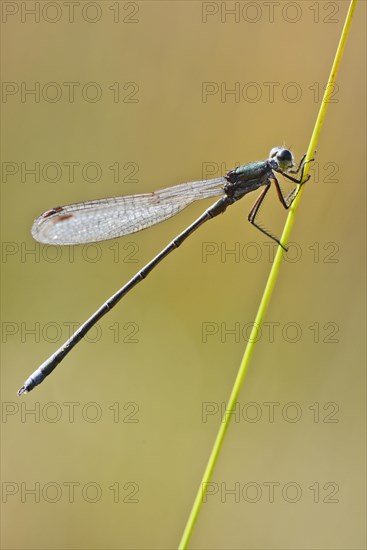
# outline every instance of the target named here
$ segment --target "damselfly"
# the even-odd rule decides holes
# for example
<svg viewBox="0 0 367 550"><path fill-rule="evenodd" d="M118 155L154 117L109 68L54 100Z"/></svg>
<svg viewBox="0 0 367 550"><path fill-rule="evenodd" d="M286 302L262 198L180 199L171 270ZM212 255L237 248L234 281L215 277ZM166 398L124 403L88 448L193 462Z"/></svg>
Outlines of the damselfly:
<svg viewBox="0 0 367 550"><path fill-rule="evenodd" d="M297 168L292 153L285 148L276 147L271 150L268 159L243 165L229 171L226 176L214 179L186 183L149 193L103 199L54 208L41 215L33 224L32 235L38 242L56 245L74 245L111 239L136 232L161 222L175 215L191 203L198 200L221 196L215 203L173 240L109 299L48 359L28 378L18 392L18 396L30 391L44 380L98 320L108 313L127 293L141 281L169 254L179 246L204 223L222 213L230 206L249 193L263 187L248 216L248 220L257 228L284 248L278 238L259 225L256 220L258 212L273 181L279 199L285 210L290 207L296 195L297 186L285 197L276 177L277 172L298 185L304 184L303 179L306 155L303 156ZM290 174L299 175L298 179Z"/></svg>

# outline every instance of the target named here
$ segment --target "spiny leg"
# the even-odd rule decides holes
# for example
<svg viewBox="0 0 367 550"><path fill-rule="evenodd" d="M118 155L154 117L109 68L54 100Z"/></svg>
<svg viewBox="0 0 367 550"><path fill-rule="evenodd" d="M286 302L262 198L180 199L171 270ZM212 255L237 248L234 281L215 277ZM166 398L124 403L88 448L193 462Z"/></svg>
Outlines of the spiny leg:
<svg viewBox="0 0 367 550"><path fill-rule="evenodd" d="M315 159L311 159L305 162L304 161L306 155L304 155L301 160L297 169L293 171L288 171L288 173L281 172L283 176L292 181L298 185L293 189L284 197L283 193L281 192L279 184L275 177L274 177L276 184L276 188L280 199L282 203L285 208L289 208L295 199L296 195L296 191L310 179L310 175L308 175L307 179L303 182L304 170L305 164L314 160ZM288 175L290 173L297 174L302 167L301 175L299 180ZM287 205L286 207L284 201Z"/></svg>
<svg viewBox="0 0 367 550"><path fill-rule="evenodd" d="M282 247L285 251L287 250L282 244L279 239L263 228L255 222L258 213L261 205L266 195L270 188L270 184L269 182L256 200L248 216L249 222L253 225L259 230L273 240Z"/></svg>
<svg viewBox="0 0 367 550"><path fill-rule="evenodd" d="M304 161L305 157L306 159L306 154L304 154L300 161L296 170L290 170L287 172L294 174L298 174L299 171L303 165Z"/></svg>
<svg viewBox="0 0 367 550"><path fill-rule="evenodd" d="M272 177L273 178L278 196L279 199L284 208L287 210L289 209L295 199L295 195L297 188L296 186L287 196L283 195L280 185L274 173Z"/></svg>
<svg viewBox="0 0 367 550"><path fill-rule="evenodd" d="M291 205L293 202L295 198L296 190L297 192L298 187L296 186L289 192L285 198L286 203Z"/></svg>
<svg viewBox="0 0 367 550"><path fill-rule="evenodd" d="M300 185L302 185L307 182L310 178L309 174L306 179L307 180L303 181L305 165L310 162L314 162L314 159L311 159L305 162L303 162L305 157L306 156L304 156L301 161L300 165L296 171L292 171L284 172L280 170L279 171L284 177ZM299 178L299 179L293 177L289 175L289 173L293 173L298 174L298 173L301 168L301 174Z"/></svg>

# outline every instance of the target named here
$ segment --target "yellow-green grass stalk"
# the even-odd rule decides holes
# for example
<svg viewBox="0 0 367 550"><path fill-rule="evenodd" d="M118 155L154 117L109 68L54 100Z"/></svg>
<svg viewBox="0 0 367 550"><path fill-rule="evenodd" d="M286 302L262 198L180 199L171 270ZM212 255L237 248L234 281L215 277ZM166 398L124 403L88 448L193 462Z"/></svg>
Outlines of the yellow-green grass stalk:
<svg viewBox="0 0 367 550"><path fill-rule="evenodd" d="M233 411L243 384L257 340L258 333L261 328L270 301L280 268L284 252L282 247L278 246L276 254L257 313L251 333L229 398L227 407L223 417L210 455L186 525L179 546L179 550L183 550L187 548L196 522L200 512L207 486L211 479L232 415L229 411ZM305 161L310 160L314 154L330 97L333 91L334 85L350 27L357 0L351 0L343 29L325 91L308 148ZM289 211L281 238L281 242L285 247L288 242L302 194L305 186L300 185L295 199ZM306 163L304 173L304 182L307 177L310 164Z"/></svg>

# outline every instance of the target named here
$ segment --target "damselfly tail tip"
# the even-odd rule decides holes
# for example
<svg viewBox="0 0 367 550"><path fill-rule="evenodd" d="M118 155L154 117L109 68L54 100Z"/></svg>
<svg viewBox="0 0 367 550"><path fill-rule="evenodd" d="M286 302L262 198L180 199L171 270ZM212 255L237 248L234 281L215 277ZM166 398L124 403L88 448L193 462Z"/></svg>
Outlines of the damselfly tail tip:
<svg viewBox="0 0 367 550"><path fill-rule="evenodd" d="M17 395L20 396L24 393L28 393L28 391L26 387L26 385L24 385L17 391Z"/></svg>

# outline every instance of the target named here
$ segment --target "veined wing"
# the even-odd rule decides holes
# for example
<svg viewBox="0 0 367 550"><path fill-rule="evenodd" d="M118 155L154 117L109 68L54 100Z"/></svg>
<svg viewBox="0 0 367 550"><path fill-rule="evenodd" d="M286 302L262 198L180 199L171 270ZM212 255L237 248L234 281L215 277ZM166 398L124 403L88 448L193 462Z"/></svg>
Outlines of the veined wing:
<svg viewBox="0 0 367 550"><path fill-rule="evenodd" d="M42 243L57 245L70 245L83 244L111 239L137 232L172 217L194 201L214 197L224 194L223 186L226 182L224 177L214 179L190 182L181 184L149 193L131 195L113 198L108 198L73 204L54 208L46 212L34 221L32 228L32 235L34 239Z"/></svg>

